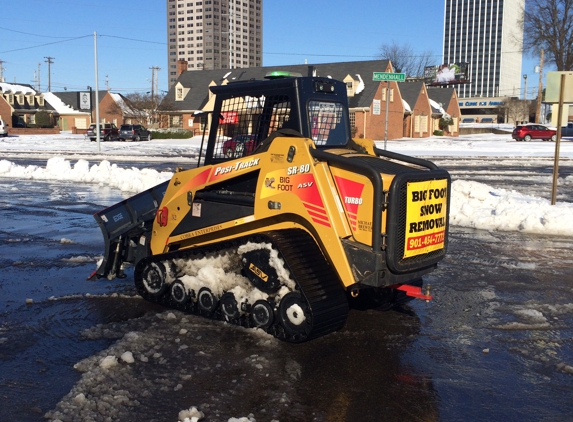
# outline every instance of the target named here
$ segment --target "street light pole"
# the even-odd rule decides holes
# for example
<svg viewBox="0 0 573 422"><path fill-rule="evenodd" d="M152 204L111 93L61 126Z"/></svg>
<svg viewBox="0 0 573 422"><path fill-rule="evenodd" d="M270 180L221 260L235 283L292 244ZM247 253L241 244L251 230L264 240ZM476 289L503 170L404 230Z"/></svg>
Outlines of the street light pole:
<svg viewBox="0 0 573 422"><path fill-rule="evenodd" d="M544 55L544 51L543 48L540 52L540 58L539 75L538 96L537 101L536 118L536 122L539 123L543 123L543 120L541 118L542 91L543 83L543 75Z"/></svg>
<svg viewBox="0 0 573 422"><path fill-rule="evenodd" d="M96 123L96 136L97 142L98 152L101 152L100 139L100 126L99 103L99 99L98 66L97 41L97 32L94 31L94 56L95 78L95 91Z"/></svg>
<svg viewBox="0 0 573 422"><path fill-rule="evenodd" d="M92 92L92 88L91 86L87 86L87 88L90 92L90 124L93 123L93 105Z"/></svg>

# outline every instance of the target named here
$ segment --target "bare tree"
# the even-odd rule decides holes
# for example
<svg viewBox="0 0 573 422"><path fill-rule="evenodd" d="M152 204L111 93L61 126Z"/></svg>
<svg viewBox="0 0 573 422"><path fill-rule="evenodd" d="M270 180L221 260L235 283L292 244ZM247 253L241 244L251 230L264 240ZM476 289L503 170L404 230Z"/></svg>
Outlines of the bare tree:
<svg viewBox="0 0 573 422"><path fill-rule="evenodd" d="M507 118L507 122L510 123L518 124L518 122L527 121L529 120L529 101L523 100L516 98L508 98L504 103L500 110Z"/></svg>
<svg viewBox="0 0 573 422"><path fill-rule="evenodd" d="M404 73L409 77L422 77L424 74L424 67L436 64L432 58L434 55L432 51L426 51L419 53L415 52L409 44L399 44L394 40L388 44L383 44L380 48L380 58L390 60L394 68L394 71L400 73Z"/></svg>
<svg viewBox="0 0 573 422"><path fill-rule="evenodd" d="M527 0L520 23L524 29L523 50L532 54L537 55L542 48L545 52L545 57L547 62L555 65L558 71L566 71L573 70L573 0Z"/></svg>
<svg viewBox="0 0 573 422"><path fill-rule="evenodd" d="M138 93L133 93L127 94L125 96L129 102L129 106L133 111L137 119L141 122L147 121L149 124L153 124L157 122L157 112L163 98L162 96Z"/></svg>

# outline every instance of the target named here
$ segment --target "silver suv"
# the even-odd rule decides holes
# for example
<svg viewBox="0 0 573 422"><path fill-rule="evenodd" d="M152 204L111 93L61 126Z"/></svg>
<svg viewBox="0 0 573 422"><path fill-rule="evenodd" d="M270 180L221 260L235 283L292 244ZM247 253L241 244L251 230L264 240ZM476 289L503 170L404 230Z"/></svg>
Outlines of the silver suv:
<svg viewBox="0 0 573 422"><path fill-rule="evenodd" d="M0 136L7 137L8 135L8 124L2 120L0 120Z"/></svg>

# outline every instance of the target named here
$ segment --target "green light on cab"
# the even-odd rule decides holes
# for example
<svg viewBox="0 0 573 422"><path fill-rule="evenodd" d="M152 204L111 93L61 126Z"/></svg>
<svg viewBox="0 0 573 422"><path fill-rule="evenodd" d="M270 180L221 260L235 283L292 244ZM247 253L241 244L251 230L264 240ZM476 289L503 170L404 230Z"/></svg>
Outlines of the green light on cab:
<svg viewBox="0 0 573 422"><path fill-rule="evenodd" d="M282 71L270 71L272 72L268 72L265 76L265 79L274 79L290 77L302 77L302 74L294 72Z"/></svg>

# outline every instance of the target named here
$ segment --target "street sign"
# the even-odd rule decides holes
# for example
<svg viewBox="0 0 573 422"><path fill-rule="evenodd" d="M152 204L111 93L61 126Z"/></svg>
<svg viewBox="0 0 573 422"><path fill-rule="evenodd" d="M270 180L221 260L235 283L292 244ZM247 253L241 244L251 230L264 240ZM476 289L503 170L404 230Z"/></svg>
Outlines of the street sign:
<svg viewBox="0 0 573 422"><path fill-rule="evenodd" d="M373 72L373 81L386 81L401 82L405 82L405 73L401 73L379 72Z"/></svg>

